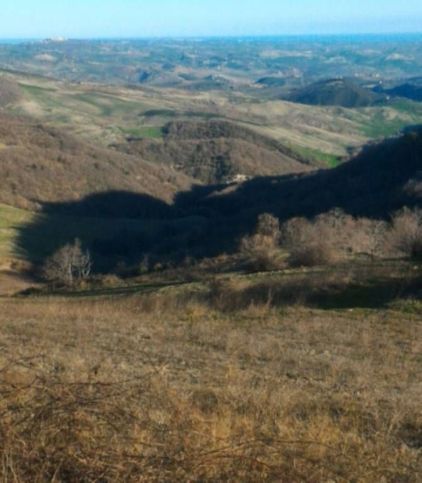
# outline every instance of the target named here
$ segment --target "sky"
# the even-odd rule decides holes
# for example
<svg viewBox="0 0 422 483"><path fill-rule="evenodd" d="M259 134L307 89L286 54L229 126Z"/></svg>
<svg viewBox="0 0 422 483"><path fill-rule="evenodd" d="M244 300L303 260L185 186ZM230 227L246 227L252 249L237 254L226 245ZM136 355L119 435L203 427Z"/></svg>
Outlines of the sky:
<svg viewBox="0 0 422 483"><path fill-rule="evenodd" d="M59 37L73 38L178 37L282 35L417 32L422 34L422 0L310 0L1 0L0 27L0 38L36 38Z"/></svg>

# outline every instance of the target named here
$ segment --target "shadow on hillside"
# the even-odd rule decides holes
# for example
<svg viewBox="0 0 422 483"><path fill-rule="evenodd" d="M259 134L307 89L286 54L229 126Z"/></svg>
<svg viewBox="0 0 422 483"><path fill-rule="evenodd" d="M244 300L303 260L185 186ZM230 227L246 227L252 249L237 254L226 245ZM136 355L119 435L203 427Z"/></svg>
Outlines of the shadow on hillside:
<svg viewBox="0 0 422 483"><path fill-rule="evenodd" d="M179 193L171 205L147 195L121 191L113 191L89 195L82 200L57 203L45 203L33 222L19 229L18 245L21 253L35 264L39 264L60 247L77 239L92 252L96 272L112 271L119 265L136 265L148 254L155 263L178 263L187 257L202 258L236 250L241 237L254 229L258 215L264 212L272 213L282 221L297 216L312 217L338 207L351 215L385 219L394 211L405 205L410 206L421 204L422 180L422 136L412 133L368 147L354 159L335 169L318 171L309 174L265 177L258 177L240 184L197 186L186 192Z"/></svg>

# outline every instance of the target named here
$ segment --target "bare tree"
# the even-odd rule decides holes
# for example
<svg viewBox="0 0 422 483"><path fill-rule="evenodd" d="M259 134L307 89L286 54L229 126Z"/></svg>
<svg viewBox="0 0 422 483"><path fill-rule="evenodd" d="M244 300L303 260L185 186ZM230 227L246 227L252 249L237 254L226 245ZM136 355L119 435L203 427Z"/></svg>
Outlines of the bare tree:
<svg viewBox="0 0 422 483"><path fill-rule="evenodd" d="M47 280L60 282L69 285L73 285L74 283L88 278L92 269L92 262L90 254L88 250L83 250L80 240L76 239L73 244L67 244L62 247L46 260L43 269L43 275Z"/></svg>

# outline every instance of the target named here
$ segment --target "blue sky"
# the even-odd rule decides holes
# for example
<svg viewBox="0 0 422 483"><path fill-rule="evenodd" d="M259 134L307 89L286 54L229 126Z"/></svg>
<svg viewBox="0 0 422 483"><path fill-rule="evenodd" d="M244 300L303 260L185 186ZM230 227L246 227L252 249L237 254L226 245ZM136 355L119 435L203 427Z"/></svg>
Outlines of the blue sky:
<svg viewBox="0 0 422 483"><path fill-rule="evenodd" d="M76 38L105 37L203 36L214 35L264 35L342 33L422 32L422 0L306 0L1 0L0 38L40 38L60 36Z"/></svg>

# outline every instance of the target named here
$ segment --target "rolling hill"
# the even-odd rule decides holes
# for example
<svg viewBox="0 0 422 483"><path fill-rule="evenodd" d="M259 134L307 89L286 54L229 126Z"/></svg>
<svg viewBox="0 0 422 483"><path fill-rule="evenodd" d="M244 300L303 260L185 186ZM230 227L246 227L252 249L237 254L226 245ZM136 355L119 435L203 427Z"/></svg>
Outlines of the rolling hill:
<svg viewBox="0 0 422 483"><path fill-rule="evenodd" d="M282 221L298 216L313 217L334 209L340 209L353 216L387 220L393 212L405 206L422 206L422 132L415 132L369 146L353 159L333 169L295 175L260 177L241 183L213 185L197 185L188 190L178 192L171 206L156 199L132 192L110 190L102 193L94 193L78 200L44 203L42 214L17 228L16 245L32 261L55 251L65 243L78 238L91 250L96 266L111 269L123 260L136 266L146 253L157 261L181 262L186 257L202 258L237 251L240 239L255 228L258 215L265 212L274 214ZM47 247L43 240L46 233L50 234ZM66 228L59 228L65 222Z"/></svg>
<svg viewBox="0 0 422 483"><path fill-rule="evenodd" d="M384 95L376 93L362 87L347 79L330 79L317 82L296 90L287 96L286 100L297 103L319 106L339 106L347 108L352 108L373 106L385 102L386 98Z"/></svg>
<svg viewBox="0 0 422 483"><path fill-rule="evenodd" d="M335 208L340 208L353 215L360 216L386 218L394 211L406 206L422 205L422 130L416 130L403 136L395 137L367 147L353 159L331 170L321 170L307 174L278 177L259 177L244 183L229 191L222 187L200 194L201 188L196 189L197 196L194 206L201 206L225 216L245 217L262 212L268 211L273 213L283 220L296 216L314 216ZM256 200L252 205L249 200Z"/></svg>
<svg viewBox="0 0 422 483"><path fill-rule="evenodd" d="M236 124L225 121L191 122L186 121L175 121L167 124L163 130L163 139L151 139L129 138L127 143L115 147L129 154L138 155L145 159L155 163L162 162L185 174L208 184L239 180L258 175L274 175L309 171L313 168L302 158L280 143Z"/></svg>
<svg viewBox="0 0 422 483"><path fill-rule="evenodd" d="M62 130L57 129L23 118L0 114L0 202L19 207L35 209L45 202L75 201L95 192L102 192L115 189L121 189L144 194L159 200L170 202L176 192L190 187L193 180L164 164L150 163L137 156L126 155L112 150L94 146L80 140Z"/></svg>
<svg viewBox="0 0 422 483"><path fill-rule="evenodd" d="M385 90L383 92L391 96L397 97L401 97L405 98L419 102L422 102L422 77L417 77L410 79L404 83Z"/></svg>

